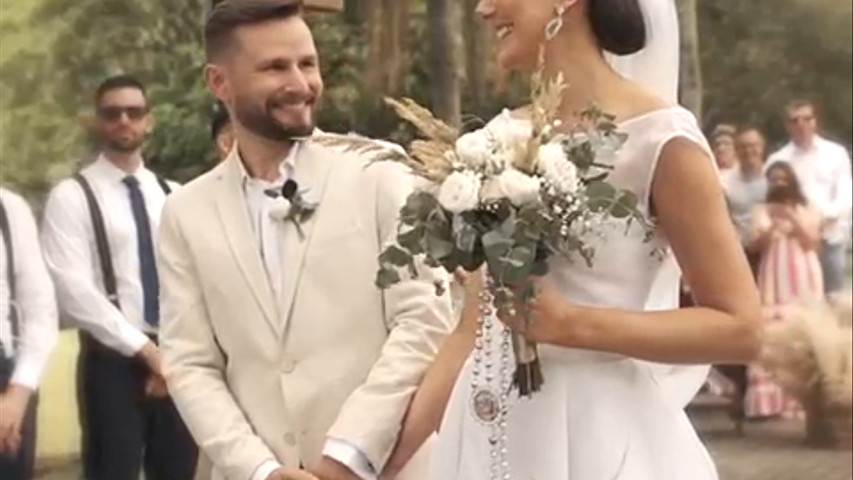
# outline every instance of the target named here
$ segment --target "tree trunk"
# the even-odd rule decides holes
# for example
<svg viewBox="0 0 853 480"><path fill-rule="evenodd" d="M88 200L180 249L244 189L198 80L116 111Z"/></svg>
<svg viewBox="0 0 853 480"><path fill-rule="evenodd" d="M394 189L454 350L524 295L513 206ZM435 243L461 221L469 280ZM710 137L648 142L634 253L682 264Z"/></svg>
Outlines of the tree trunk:
<svg viewBox="0 0 853 480"><path fill-rule="evenodd" d="M491 75L493 70L491 46L490 41L492 34L490 30L484 27L476 12L476 6L480 0L464 0L463 25L465 51L465 68L467 83L466 94L470 96L471 107L474 112L480 113L491 96L489 89Z"/></svg>
<svg viewBox="0 0 853 480"><path fill-rule="evenodd" d="M692 111L697 118L701 119L703 112L703 86L700 53L700 45L697 10L697 0L677 0L677 4L681 31L681 78L680 91L681 103L687 108Z"/></svg>
<svg viewBox="0 0 853 480"><path fill-rule="evenodd" d="M402 88L404 74L408 66L407 57L409 10L410 6L410 0L365 0L365 16L367 24L368 47L369 51L366 72L366 83L369 87L368 95L377 96L399 94Z"/></svg>
<svg viewBox="0 0 853 480"><path fill-rule="evenodd" d="M430 87L430 95L434 113L440 118L454 125L460 125L461 108L458 47L453 33L460 30L456 27L458 22L457 9L457 0L427 0L427 10L430 45L430 64L431 68Z"/></svg>

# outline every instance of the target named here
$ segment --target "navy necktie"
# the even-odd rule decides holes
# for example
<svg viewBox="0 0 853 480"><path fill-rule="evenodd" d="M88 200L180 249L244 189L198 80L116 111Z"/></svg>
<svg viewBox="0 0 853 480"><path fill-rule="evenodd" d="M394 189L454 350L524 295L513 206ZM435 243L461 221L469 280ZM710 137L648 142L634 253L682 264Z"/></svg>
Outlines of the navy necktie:
<svg viewBox="0 0 853 480"><path fill-rule="evenodd" d="M144 321L152 326L157 326L159 322L159 283L153 245L151 226L144 199L140 187L139 180L133 176L127 176L123 181L128 188L133 217L136 225L140 271L144 302Z"/></svg>

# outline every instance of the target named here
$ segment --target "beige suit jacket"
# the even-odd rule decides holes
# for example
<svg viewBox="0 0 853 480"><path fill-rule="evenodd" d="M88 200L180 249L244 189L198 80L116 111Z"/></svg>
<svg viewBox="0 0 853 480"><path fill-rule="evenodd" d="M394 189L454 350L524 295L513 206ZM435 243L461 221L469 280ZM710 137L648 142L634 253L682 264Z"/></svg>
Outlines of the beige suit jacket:
<svg viewBox="0 0 853 480"><path fill-rule="evenodd" d="M168 385L180 413L200 446L211 458L218 473L228 479L248 480L258 465L273 459L292 467L317 462L327 437L343 440L358 448L378 471L382 469L393 449L408 402L453 323L449 297L436 295L434 281L447 281L442 273L421 268L422 275L383 292L374 285L381 248L396 235L398 211L411 189L411 176L396 164L380 163L368 167L365 159L308 142L301 147L294 175L302 190L321 201L316 213L303 225L303 237L291 223L281 223L284 274L281 299L275 299L251 224L243 191L244 176L236 150L225 162L172 195L163 211L159 236L159 253L162 294L161 342ZM410 470L406 478L420 480L427 476L422 452L419 467Z"/></svg>

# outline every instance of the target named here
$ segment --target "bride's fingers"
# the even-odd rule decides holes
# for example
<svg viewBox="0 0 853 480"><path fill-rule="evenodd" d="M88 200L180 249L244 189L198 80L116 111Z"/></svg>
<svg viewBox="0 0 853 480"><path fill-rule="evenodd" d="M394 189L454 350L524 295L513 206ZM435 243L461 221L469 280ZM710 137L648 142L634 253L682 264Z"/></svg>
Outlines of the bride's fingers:
<svg viewBox="0 0 853 480"><path fill-rule="evenodd" d="M456 281L462 286L466 286L469 280L470 274L460 267L457 267L453 274Z"/></svg>

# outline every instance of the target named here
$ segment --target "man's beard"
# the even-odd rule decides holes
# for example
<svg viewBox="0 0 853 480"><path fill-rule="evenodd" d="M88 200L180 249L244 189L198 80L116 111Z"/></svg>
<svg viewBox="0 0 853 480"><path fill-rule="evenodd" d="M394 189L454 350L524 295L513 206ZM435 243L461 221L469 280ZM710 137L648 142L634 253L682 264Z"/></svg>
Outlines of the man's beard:
<svg viewBox="0 0 853 480"><path fill-rule="evenodd" d="M121 153L132 153L138 150L142 145L144 141L144 137L126 139L110 138L108 137L104 139L104 143L110 150Z"/></svg>
<svg viewBox="0 0 853 480"><path fill-rule="evenodd" d="M311 120L308 124L290 125L284 124L277 120L271 112L280 103L285 101L271 98L266 101L263 107L249 101L244 101L238 98L235 102L234 113L240 123L251 132L266 139L277 142L290 141L300 138L309 136L314 132L313 111Z"/></svg>

